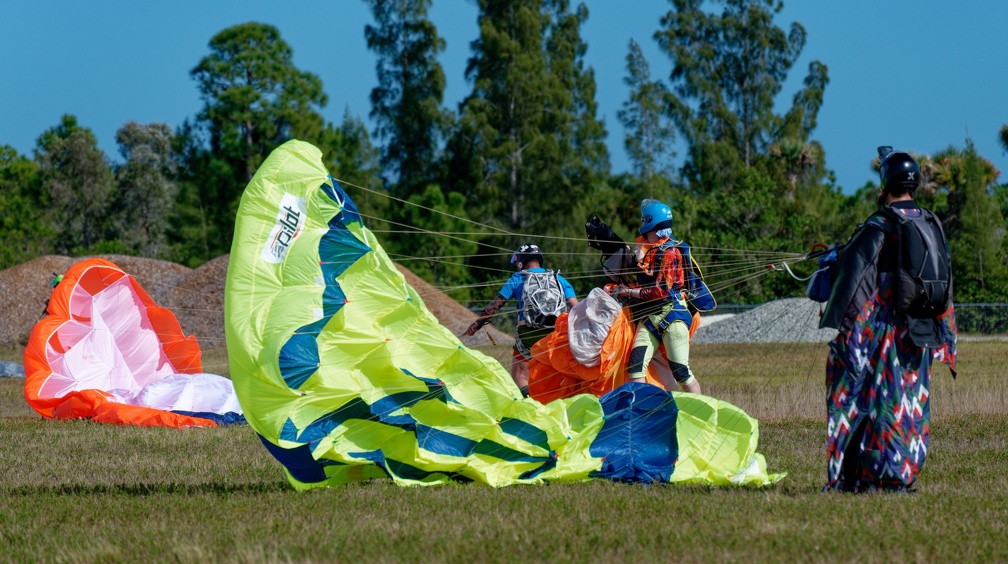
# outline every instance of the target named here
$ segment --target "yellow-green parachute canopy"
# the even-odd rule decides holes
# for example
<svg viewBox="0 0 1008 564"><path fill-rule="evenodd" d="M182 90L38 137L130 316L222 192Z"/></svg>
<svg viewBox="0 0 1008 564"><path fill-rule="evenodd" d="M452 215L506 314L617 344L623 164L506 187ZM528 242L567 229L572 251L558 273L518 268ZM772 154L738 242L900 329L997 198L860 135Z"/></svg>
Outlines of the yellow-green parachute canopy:
<svg viewBox="0 0 1008 564"><path fill-rule="evenodd" d="M594 477L641 482L696 481L714 484L768 484L781 477L766 473L765 461L756 451L758 423L734 406L705 396L676 395L646 384L627 384L600 399L586 394L545 404L523 397L499 362L462 345L427 309L363 223L353 202L322 166L320 150L309 144L292 140L275 150L262 165L241 198L226 285L226 332L232 379L246 417L269 451L282 463L292 484L299 489L388 477L400 484L435 484L453 480L472 480L496 486L547 481L577 481Z"/></svg>

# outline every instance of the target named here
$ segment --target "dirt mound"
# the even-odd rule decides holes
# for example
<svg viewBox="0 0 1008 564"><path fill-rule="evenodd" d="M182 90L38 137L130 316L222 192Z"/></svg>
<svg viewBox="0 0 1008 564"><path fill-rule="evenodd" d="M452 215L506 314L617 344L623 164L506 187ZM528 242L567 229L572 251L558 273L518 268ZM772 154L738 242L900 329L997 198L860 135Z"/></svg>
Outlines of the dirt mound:
<svg viewBox="0 0 1008 564"><path fill-rule="evenodd" d="M100 255L133 276L158 304L169 309L176 315L185 333L195 335L205 349L225 347L224 324L224 288L229 259L227 255L216 258L195 269L166 261L120 255ZM48 284L54 273L63 273L72 265L85 259L47 255L0 272L0 346L24 345L33 327L41 317L50 292ZM416 289L430 311L455 335L459 335L476 319L473 313L402 266L397 264L409 284ZM489 326L475 336L461 338L465 345L489 344L486 331L491 331L497 343L509 343L510 336Z"/></svg>

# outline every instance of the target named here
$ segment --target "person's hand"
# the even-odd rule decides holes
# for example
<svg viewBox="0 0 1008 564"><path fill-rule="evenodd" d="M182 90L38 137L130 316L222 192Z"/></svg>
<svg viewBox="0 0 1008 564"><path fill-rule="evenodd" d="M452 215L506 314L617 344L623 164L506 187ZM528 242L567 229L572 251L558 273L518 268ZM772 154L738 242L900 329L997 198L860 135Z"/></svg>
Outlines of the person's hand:
<svg viewBox="0 0 1008 564"><path fill-rule="evenodd" d="M464 333L465 336L473 336L482 326L479 321L475 321L470 325Z"/></svg>
<svg viewBox="0 0 1008 564"><path fill-rule="evenodd" d="M615 299L622 299L626 298L629 294L629 288L622 284L606 284L604 288L607 293Z"/></svg>

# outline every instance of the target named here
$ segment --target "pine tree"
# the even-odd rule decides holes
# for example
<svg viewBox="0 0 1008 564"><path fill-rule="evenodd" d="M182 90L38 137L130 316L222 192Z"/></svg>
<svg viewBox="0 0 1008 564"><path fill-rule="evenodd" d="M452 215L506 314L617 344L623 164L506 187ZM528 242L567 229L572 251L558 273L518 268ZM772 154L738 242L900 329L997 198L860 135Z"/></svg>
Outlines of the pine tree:
<svg viewBox="0 0 1008 564"><path fill-rule="evenodd" d="M672 60L670 113L689 147L683 174L694 188L702 193L733 186L742 169L757 165L772 144L786 137L792 137L804 142L814 126L827 79L826 67L817 61L811 64L805 88L795 96L793 106L783 118L774 113L774 103L788 73L804 47L807 32L799 23L793 23L787 32L777 27L772 20L784 5L776 0L718 0L725 7L720 14L705 11L703 0L672 0L674 8L662 18L662 28L656 35L662 48Z"/></svg>
<svg viewBox="0 0 1008 564"><path fill-rule="evenodd" d="M547 22L542 13L540 0L480 0L479 37L472 45L473 55L468 64L466 76L473 84L472 93L462 102L460 114L461 122L449 161L464 174L476 172L478 183L465 188L471 216L484 218L487 223L518 231L528 231L532 227L528 219L530 200L548 188L541 183L552 175L541 171L556 170L559 157L554 140L546 128L548 108L546 94L552 87L547 70L547 59L543 48Z"/></svg>
<svg viewBox="0 0 1008 564"><path fill-rule="evenodd" d="M199 237L176 241L178 247L203 244L207 260L230 250L234 220L241 193L267 155L282 143L294 138L320 144L324 123L320 112L327 102L319 76L298 70L293 63L293 51L274 26L260 23L245 23L228 28L216 34L209 42L210 51L191 72L204 104L194 124L185 123L179 131L179 152L184 160L181 193L185 218L176 220L186 228L200 230ZM198 249L176 250L196 261L201 253Z"/></svg>
<svg viewBox="0 0 1008 564"><path fill-rule="evenodd" d="M586 198L603 185L609 168L609 156L604 144L605 128L596 115L594 72L583 63L586 46L580 37L580 28L589 14L582 4L572 11L567 0L480 0L480 30L466 74L473 84L472 94L461 104L460 123L448 144L446 181L466 194L469 215L499 229L521 235L508 238L496 237L486 243L495 248L510 248L538 235L583 236ZM551 248L559 256L564 243L558 243Z"/></svg>
<svg viewBox="0 0 1008 564"><path fill-rule="evenodd" d="M580 29L590 15L584 4L579 4L572 12L569 0L546 0L544 8L548 23L546 46L549 74L558 87L550 91L549 105L555 109L546 116L553 120L561 155L561 176L568 181L576 194L584 193L610 170L609 156L605 141L607 133L603 123L597 118L596 87L594 72L584 61L587 45L580 36Z"/></svg>
<svg viewBox="0 0 1008 564"><path fill-rule="evenodd" d="M446 78L437 57L445 48L445 42L438 35L435 27L427 16L431 0L367 0L378 25L364 28L368 47L377 54L378 85L371 91L372 117L377 125L376 136L382 143L382 160L385 177L395 196L403 199L424 191L429 183L436 180L439 147L449 118L442 108Z"/></svg>
<svg viewBox="0 0 1008 564"><path fill-rule="evenodd" d="M116 191L111 208L112 219L116 233L116 240L123 252L151 258L168 258L169 252L166 236L177 190L174 180L176 173L176 163L172 149L172 130L167 124L159 123L145 125L129 122L117 131L116 139L125 162L116 168Z"/></svg>
<svg viewBox="0 0 1008 564"><path fill-rule="evenodd" d="M662 83L651 79L649 65L638 43L631 38L629 45L629 52L626 58L628 75L623 80L630 89L630 96L617 114L626 129L624 144L633 165L633 172L646 181L657 175L673 175L672 160L675 156L673 145L675 138L675 129L667 123L663 115L665 97L667 93Z"/></svg>
<svg viewBox="0 0 1008 564"><path fill-rule="evenodd" d="M64 115L59 125L47 131L38 139L36 153L44 189L50 202L49 217L55 232L55 250L62 254L79 254L91 252L96 245L105 240L109 227L108 221L110 204L114 189L113 176L108 158L101 150L93 133L88 129L79 126L75 116Z"/></svg>

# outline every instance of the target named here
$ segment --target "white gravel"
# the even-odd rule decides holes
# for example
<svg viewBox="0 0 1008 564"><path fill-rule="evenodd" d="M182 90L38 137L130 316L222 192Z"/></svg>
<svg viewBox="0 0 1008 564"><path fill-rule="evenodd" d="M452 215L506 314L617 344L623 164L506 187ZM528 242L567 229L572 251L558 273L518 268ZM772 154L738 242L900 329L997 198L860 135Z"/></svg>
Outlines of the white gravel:
<svg viewBox="0 0 1008 564"><path fill-rule="evenodd" d="M836 337L836 329L818 329L820 304L805 298L789 298L769 302L744 313L733 315L716 315L702 316L701 325L694 336L692 342L699 344L730 343L805 342L827 342Z"/></svg>
<svg viewBox="0 0 1008 564"><path fill-rule="evenodd" d="M723 320L729 319L733 318L735 314L701 314L702 316L701 326L706 327Z"/></svg>

